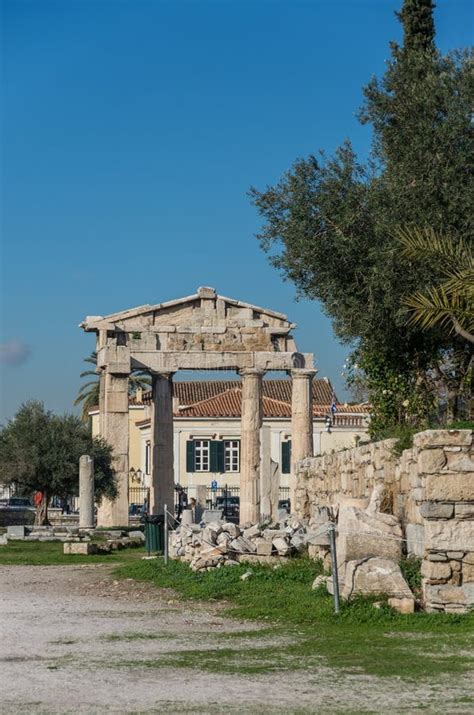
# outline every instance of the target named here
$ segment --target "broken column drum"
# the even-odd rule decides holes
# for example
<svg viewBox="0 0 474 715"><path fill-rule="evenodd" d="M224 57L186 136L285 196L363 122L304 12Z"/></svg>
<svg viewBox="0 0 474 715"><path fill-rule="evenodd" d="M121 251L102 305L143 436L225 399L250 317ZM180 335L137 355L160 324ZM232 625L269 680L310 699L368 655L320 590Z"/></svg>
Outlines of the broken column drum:
<svg viewBox="0 0 474 715"><path fill-rule="evenodd" d="M129 374L134 370L148 371L153 375L152 446L152 485L150 498L152 513L159 513L165 502L173 505L173 484L178 477L173 471L172 375L180 370L234 370L242 375L241 498L241 520L254 521L259 518L259 485L261 470L260 442L262 377L266 371L284 371L292 374L295 393L293 404L293 462L299 457L307 457L312 451L311 381L314 374L312 353L299 353L291 332L296 326L280 313L216 294L214 288L202 287L193 295L164 303L146 305L105 316L90 316L80 325L85 331L97 333L97 370L100 375L100 434L113 448L119 495L116 501L104 499L98 513L98 524L104 526L125 525L128 520L129 438L128 393Z"/></svg>
<svg viewBox="0 0 474 715"><path fill-rule="evenodd" d="M88 455L81 455L79 462L79 528L93 528L95 524L94 505L94 459Z"/></svg>

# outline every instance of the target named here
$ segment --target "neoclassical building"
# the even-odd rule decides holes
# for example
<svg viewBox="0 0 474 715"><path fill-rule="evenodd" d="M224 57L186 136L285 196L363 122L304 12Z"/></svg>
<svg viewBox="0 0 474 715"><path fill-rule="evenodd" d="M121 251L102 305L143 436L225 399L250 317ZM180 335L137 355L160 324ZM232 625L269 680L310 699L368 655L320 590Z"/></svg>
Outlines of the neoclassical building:
<svg viewBox="0 0 474 715"><path fill-rule="evenodd" d="M173 382L174 481L186 487L201 485L209 486L217 481L218 489L225 486L240 487L242 386L239 380L215 380ZM333 389L328 379L313 379L312 389L313 407L313 454L317 455L355 446L367 433L369 410L367 405L345 405L336 402L336 412L332 411ZM291 471L291 381L287 379L264 379L262 383L262 417L261 438L262 450L267 446L274 468L274 477L280 487L289 487ZM132 489L138 483L150 489L152 480L152 393L139 391L129 401L129 460ZM99 433L99 408L90 411L94 435Z"/></svg>
<svg viewBox="0 0 474 715"><path fill-rule="evenodd" d="M277 470L284 473L284 459L290 462L288 482L291 491L295 488L295 463L313 454L315 436L318 452L322 447L322 432L314 432L314 359L312 354L298 351L292 332L296 326L281 313L217 294L213 288L200 287L195 294L168 302L141 306L105 316L88 316L79 327L96 334L97 370L100 377L100 397L96 430L113 448L119 495L115 501L103 500L98 512L98 523L105 526L125 524L128 518L128 486L133 460L150 472L150 511L155 515L174 502L174 486L178 480L189 483L198 478L224 474L238 478L240 489L240 512L242 521L254 523L264 516L271 516L275 506L274 491ZM187 404L179 398L176 375L181 370L234 371L241 379L215 395ZM152 394L143 403L143 424L136 424L131 416L135 411L129 403L129 376L133 370L147 370L152 376ZM139 454L135 454L130 435L135 427L141 431ZM285 381L266 381L264 375L276 371L287 374ZM328 394L315 409L329 410ZM286 399L282 400L275 396L279 389L285 391ZM343 419L342 408L335 420Z"/></svg>

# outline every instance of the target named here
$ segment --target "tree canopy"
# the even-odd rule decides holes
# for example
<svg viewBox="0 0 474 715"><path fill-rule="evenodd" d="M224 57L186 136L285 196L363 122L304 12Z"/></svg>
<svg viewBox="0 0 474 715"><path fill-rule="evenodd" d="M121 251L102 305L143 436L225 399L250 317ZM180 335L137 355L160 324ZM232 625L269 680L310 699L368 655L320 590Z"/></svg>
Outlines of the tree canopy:
<svg viewBox="0 0 474 715"><path fill-rule="evenodd" d="M277 184L262 191L252 188L249 195L265 222L257 237L275 267L296 286L298 295L319 301L332 322L337 337L356 349L355 363L364 368L372 398L386 380L402 378L409 391L417 391L416 408L411 415L417 421L432 408L430 374L436 368L442 375L448 354L456 350L462 338L435 327L425 332L408 321L405 297L442 280L442 261L413 261L403 253L395 231L412 227L430 227L449 236L452 241L472 242L474 196L472 174L474 159L474 125L471 118L474 101L473 54L459 51L443 57L434 45L433 1L429 0L406 0L398 16L404 28L403 46L392 43L390 60L383 78L373 78L364 89L364 103L359 114L360 121L373 127L373 144L368 162L361 162L347 139L330 158L323 153L296 160ZM410 418L410 411L397 403L384 419L396 422ZM421 408L421 391L426 392L425 408Z"/></svg>
<svg viewBox="0 0 474 715"><path fill-rule="evenodd" d="M105 495L113 499L117 494L115 475L112 465L112 450L102 439L92 437L88 428L79 418L73 415L59 416L45 410L43 403L32 400L22 405L16 415L0 432L0 477L3 483L16 485L23 493L42 492L45 506L52 495L64 496L78 493L79 481L79 459L81 455L87 454L94 458L95 492L98 499Z"/></svg>

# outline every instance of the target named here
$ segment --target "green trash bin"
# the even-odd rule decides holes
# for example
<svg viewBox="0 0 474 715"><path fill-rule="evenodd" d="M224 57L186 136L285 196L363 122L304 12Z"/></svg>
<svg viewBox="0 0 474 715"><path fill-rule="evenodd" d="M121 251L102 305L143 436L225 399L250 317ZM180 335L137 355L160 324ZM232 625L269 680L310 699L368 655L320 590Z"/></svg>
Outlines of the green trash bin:
<svg viewBox="0 0 474 715"><path fill-rule="evenodd" d="M155 553L164 553L164 515L155 515L145 517L145 546L148 554Z"/></svg>

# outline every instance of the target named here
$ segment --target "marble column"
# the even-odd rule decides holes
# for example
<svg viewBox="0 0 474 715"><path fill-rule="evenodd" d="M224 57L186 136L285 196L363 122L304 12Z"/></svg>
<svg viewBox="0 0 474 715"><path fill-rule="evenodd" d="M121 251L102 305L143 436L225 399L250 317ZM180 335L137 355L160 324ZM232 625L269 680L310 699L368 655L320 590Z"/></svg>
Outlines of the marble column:
<svg viewBox="0 0 474 715"><path fill-rule="evenodd" d="M115 374L106 369L101 374L99 406L100 416L100 434L112 448L113 452L112 464L116 474L118 496L113 501L104 497L98 508L97 525L102 526L127 526L129 517L128 510L128 492L129 470L128 460L129 442L129 400L128 393L129 375L123 373Z"/></svg>
<svg viewBox="0 0 474 715"><path fill-rule="evenodd" d="M291 430L291 464L290 491L291 509L294 513L296 503L295 499L296 485L296 466L299 460L313 455L313 416L312 393L312 381L317 371L313 369L295 369L291 371L292 383L292 407Z"/></svg>
<svg viewBox="0 0 474 715"><path fill-rule="evenodd" d="M81 455L79 462L79 528L93 528L95 524L94 505L94 459L88 455Z"/></svg>
<svg viewBox="0 0 474 715"><path fill-rule="evenodd" d="M259 521L260 513L260 497L259 493L260 471L260 431L262 424L262 380L264 373L263 369L247 368L240 371L242 382L241 444L240 465L240 522L243 524L247 522L255 523Z"/></svg>
<svg viewBox="0 0 474 715"><path fill-rule="evenodd" d="M150 514L163 514L164 505L167 504L169 512L174 513L174 460L173 455L174 451L173 420L173 373L152 374L152 483L150 493Z"/></svg>

